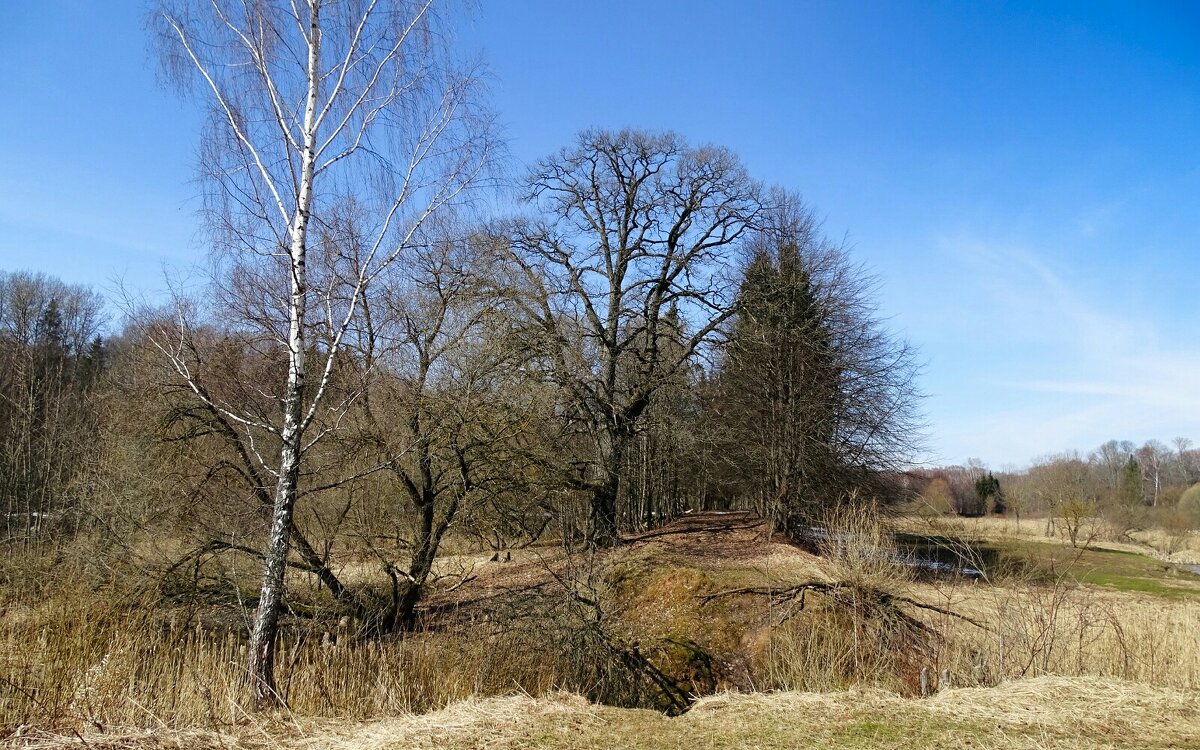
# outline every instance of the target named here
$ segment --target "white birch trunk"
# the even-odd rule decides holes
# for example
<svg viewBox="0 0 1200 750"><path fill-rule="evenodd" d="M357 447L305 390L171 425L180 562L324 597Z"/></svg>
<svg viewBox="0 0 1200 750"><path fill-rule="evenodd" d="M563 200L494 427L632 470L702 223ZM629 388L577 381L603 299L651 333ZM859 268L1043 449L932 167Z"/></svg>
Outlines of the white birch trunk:
<svg viewBox="0 0 1200 750"><path fill-rule="evenodd" d="M308 295L306 261L308 225L312 201L316 144L316 113L319 79L320 42L319 19L319 0L310 0L310 17L308 67L308 89L304 120L301 170L296 209L290 230L290 249L291 291L289 303L289 369L285 395L279 471L258 606L250 642L250 665L253 697L259 706L281 703L274 679L274 655L285 589L285 574L297 495L299 471L305 427L304 396L306 379L305 356L306 303Z"/></svg>
<svg viewBox="0 0 1200 750"><path fill-rule="evenodd" d="M286 309L286 337L278 335L274 319L245 317L251 328L287 344L287 375L282 392L269 394L283 407L279 420L227 400L200 377L203 354L191 346L182 306L178 330L160 329L152 339L196 397L244 436L257 464L276 479L274 495L261 494L271 513L258 606L252 627L249 669L254 700L261 707L280 703L273 670L289 550L294 544L307 561L317 557L308 542L293 529L299 478L306 452L340 426L340 416L359 394L343 395L338 405L325 407L337 363L369 285L420 241L423 226L476 180L487 161L492 142L490 125L474 106L475 76L458 77L456 67L426 38L431 0L354 3L298 0L288 3L247 3L240 0L157 0L163 7L154 17L168 74L189 83L192 74L215 105L212 150L206 153L205 175L215 183L218 236L234 235L235 266L251 279L244 290L230 284L236 294L275 290L277 263L284 263L289 279L285 299L266 299L267 307ZM360 249L332 260L308 243L310 227L341 227L328 240ZM355 597L324 567L314 566L336 599L359 608ZM392 464L393 459L325 483L326 489L347 484ZM254 448L255 436L279 444L278 464ZM386 130L387 159L370 148L372 132ZM316 340L321 346L311 373L304 359ZM335 220L361 206L353 227ZM309 261L323 271L319 283L308 277Z"/></svg>

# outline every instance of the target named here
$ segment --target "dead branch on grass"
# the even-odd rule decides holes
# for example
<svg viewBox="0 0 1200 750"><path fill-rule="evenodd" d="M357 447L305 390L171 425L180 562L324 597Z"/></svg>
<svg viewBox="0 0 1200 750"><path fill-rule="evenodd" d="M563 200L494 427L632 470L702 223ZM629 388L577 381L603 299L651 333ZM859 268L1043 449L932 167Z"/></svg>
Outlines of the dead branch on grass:
<svg viewBox="0 0 1200 750"><path fill-rule="evenodd" d="M898 609L896 604L905 604L921 609L956 618L988 632L994 632L992 628L976 619L952 610L906 597L888 593L877 589L869 589L837 582L811 581L783 588L761 587L743 587L721 591L699 597L703 606L720 597L741 595L758 596L768 596L773 604L800 600L800 609L803 609L803 596L809 591L828 595L835 602L847 604L848 595L870 603L880 609L887 609L889 613L899 616L911 625L919 626L920 630L928 630L927 626Z"/></svg>

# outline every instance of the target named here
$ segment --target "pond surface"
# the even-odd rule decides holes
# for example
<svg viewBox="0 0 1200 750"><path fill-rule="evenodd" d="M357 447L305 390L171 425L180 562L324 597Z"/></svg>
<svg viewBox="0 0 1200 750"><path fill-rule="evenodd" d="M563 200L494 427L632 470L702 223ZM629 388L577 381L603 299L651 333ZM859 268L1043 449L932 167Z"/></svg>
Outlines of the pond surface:
<svg viewBox="0 0 1200 750"><path fill-rule="evenodd" d="M1200 576L1200 564L1168 564L1142 554L1087 547L1075 550L1055 544L1032 542L1001 544L977 540L970 541L935 535L896 533L892 537L896 549L887 555L891 561L914 569L920 577L938 579L958 578L979 579L1010 572L1053 580L1064 565L1083 577L1100 574L1134 580L1151 579L1169 584L1171 579L1181 582L1194 580L1192 576ZM804 545L819 555L833 546L849 544L854 537L846 532L832 531L813 527L808 530Z"/></svg>
<svg viewBox="0 0 1200 750"><path fill-rule="evenodd" d="M918 573L937 578L960 577L975 579L984 577L984 571L977 567L991 557L979 549L945 539L905 534L895 534L892 539L896 544L896 551L887 556L895 563L915 569ZM846 532L830 531L812 526L805 537L814 552L832 545L848 544L853 537Z"/></svg>

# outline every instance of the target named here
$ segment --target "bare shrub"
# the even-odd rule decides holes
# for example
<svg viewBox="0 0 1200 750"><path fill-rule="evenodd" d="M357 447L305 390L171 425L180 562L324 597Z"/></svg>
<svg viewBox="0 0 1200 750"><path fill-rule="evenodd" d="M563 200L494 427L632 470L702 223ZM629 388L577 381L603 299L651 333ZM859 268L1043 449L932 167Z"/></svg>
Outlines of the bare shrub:
<svg viewBox="0 0 1200 750"><path fill-rule="evenodd" d="M829 563L830 582L792 586L785 594L798 591L798 595L776 597L780 608L761 666L772 688L820 690L856 684L875 684L910 694L922 692L921 670L937 662L944 636L913 612L936 613L955 618L953 611L918 600L911 595L916 571L910 559L899 550L892 535L873 506L854 503L837 507L827 515L818 548ZM820 595L810 610L806 595L809 591Z"/></svg>

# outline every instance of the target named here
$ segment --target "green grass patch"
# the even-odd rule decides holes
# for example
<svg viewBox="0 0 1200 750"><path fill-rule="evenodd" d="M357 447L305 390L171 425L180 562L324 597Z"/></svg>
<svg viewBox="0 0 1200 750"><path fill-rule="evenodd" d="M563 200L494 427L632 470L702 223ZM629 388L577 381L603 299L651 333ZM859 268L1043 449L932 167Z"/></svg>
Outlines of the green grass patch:
<svg viewBox="0 0 1200 750"><path fill-rule="evenodd" d="M1121 591L1145 593L1170 598L1190 598L1200 596L1200 592L1195 588L1188 588L1166 584L1161 580L1128 576L1101 571L1089 571L1075 577L1081 583L1110 587Z"/></svg>
<svg viewBox="0 0 1200 750"><path fill-rule="evenodd" d="M1150 557L1131 552L1090 547L1077 549L1048 543L1020 542L1013 544L1011 553L1019 554L1035 577L1050 580L1060 576L1069 576L1080 582L1104 586L1123 591L1133 591L1174 598L1200 596L1200 577Z"/></svg>
<svg viewBox="0 0 1200 750"><path fill-rule="evenodd" d="M1200 597L1200 576L1140 553L1092 546L1075 548L1056 543L1021 540L969 540L927 536L900 535L901 543L921 555L949 563L980 568L991 579L1015 578L1050 583L1065 577L1084 583L1172 598Z"/></svg>

